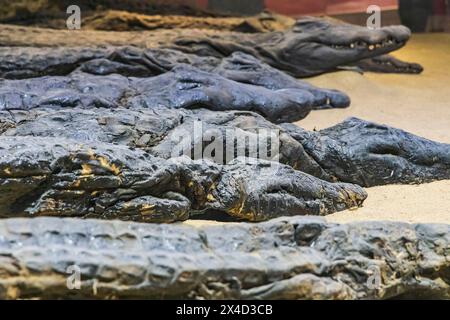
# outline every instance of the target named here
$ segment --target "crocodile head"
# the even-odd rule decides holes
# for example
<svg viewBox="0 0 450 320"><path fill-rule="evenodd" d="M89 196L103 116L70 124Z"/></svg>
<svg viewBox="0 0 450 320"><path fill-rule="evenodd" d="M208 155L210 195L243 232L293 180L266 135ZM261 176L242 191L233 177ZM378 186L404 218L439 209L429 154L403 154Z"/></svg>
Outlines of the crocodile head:
<svg viewBox="0 0 450 320"><path fill-rule="evenodd" d="M312 155L320 163L321 167L326 168L340 181L349 182L367 187L390 184L414 184L423 183L450 178L450 144L435 142L395 128L366 121L356 118L350 118L332 127L313 133L304 144L305 150Z"/></svg>
<svg viewBox="0 0 450 320"><path fill-rule="evenodd" d="M274 50L270 50L273 57L281 60L282 68L297 77L311 76L333 70L338 66L350 64L360 60L382 55L401 48L410 39L410 30L403 26L392 26L375 29L348 24L334 19L306 17L297 21L293 28L286 33L274 33L271 43Z"/></svg>

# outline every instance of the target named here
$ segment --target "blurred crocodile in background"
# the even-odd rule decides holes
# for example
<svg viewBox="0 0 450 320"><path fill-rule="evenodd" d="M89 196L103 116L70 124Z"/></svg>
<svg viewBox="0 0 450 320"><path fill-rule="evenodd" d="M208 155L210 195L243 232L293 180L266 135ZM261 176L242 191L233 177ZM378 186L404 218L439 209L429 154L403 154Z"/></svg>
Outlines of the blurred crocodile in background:
<svg viewBox="0 0 450 320"><path fill-rule="evenodd" d="M292 28L284 32L277 32L254 34L244 34L214 35L206 37L186 37L175 39L172 47L182 51L199 55L220 57L227 56L234 52L239 51L249 54L274 67L296 77L307 77L335 70L339 67L354 63L358 61L383 55L403 47L410 38L410 31L406 27L400 26L383 27L378 29L370 29L337 21L333 19L324 19L307 17L297 20Z"/></svg>
<svg viewBox="0 0 450 320"><path fill-rule="evenodd" d="M284 32L296 25L296 19L269 11L264 11L257 15L240 17L236 16L220 17L211 13L184 10L184 15L151 15L142 13L117 10L104 10L97 8L89 8L89 5L83 4L83 21L82 25L84 30L130 31L143 30L180 29L190 29L215 30L224 32L229 31L248 33ZM43 2L31 5L22 0L21 3L13 3L4 4L4 12L0 12L0 23L14 23L22 25L46 27L61 29L66 29L66 17L62 9L56 8L62 5ZM381 56L364 60L359 66L359 71L369 71L395 73L420 73L423 69L420 65L401 61L393 57ZM337 24L341 24L345 22L329 17L314 18L318 26L322 22ZM159 11L167 9L162 5L160 5ZM308 17L304 17L299 20L312 19ZM347 69L345 65L337 69ZM305 32L304 28L300 28L301 32ZM14 10L8 10L9 5Z"/></svg>
<svg viewBox="0 0 450 320"><path fill-rule="evenodd" d="M325 19L306 17L296 21L293 27L284 31L260 33L220 32L222 31L181 29L131 32L111 32L84 30L75 33L67 30L57 30L7 25L0 25L0 39L3 46L34 46L38 47L55 46L76 47L83 43L87 46L95 47L104 46L120 46L129 45L146 48L169 48L202 56L223 58L235 52L242 52L253 56L259 60L296 77L306 77L337 70L341 67L354 64L361 60L368 59L389 53L403 47L409 39L411 33L406 27L400 26L385 27L374 30L344 23L331 19Z"/></svg>

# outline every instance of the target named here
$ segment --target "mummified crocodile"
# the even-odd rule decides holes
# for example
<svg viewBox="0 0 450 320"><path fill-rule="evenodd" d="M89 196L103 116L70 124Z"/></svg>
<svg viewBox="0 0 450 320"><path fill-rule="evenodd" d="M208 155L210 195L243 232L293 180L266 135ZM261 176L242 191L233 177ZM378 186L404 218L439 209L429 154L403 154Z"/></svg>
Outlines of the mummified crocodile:
<svg viewBox="0 0 450 320"><path fill-rule="evenodd" d="M211 18L201 21L205 18L185 17L150 16L118 11L106 11L88 18L83 24L85 28L101 30L113 30L120 31L142 29L156 29L165 27L172 28L196 28L224 30L255 33L280 31L284 32L295 25L296 20L290 17L277 14L270 12L264 12L257 16L244 19L234 18L228 18L224 19L216 18ZM415 74L423 72L423 67L416 63L408 63L388 55L383 55L372 58L365 59L353 64L358 67L360 71L365 71L389 73L410 73ZM328 17L321 19L336 24L341 24L344 22ZM346 69L345 65L339 68Z"/></svg>
<svg viewBox="0 0 450 320"><path fill-rule="evenodd" d="M276 32L249 34L245 33L194 31L188 29L182 30L167 30L147 32L107 32L83 30L75 33L64 30L55 30L4 25L0 25L0 42L5 46L32 46L36 47L51 46L62 46L75 47L82 44L95 47L108 45L112 46L129 45L150 48L171 48L202 56L223 58L239 51L246 53L274 67L297 77L305 77L335 70L339 67L355 63L361 60L379 56L401 48L409 40L410 32L406 27L400 26L385 27L375 30L326 19L312 18L308 17L297 21L291 29L281 32Z"/></svg>
<svg viewBox="0 0 450 320"><path fill-rule="evenodd" d="M412 225L396 222L368 222L339 225L327 223L319 218L294 217L274 219L268 222L252 224L248 223L194 226L178 224L167 225L128 223L116 221L84 220L66 218L0 219L0 298L126 298L247 299L337 299L450 298L450 260L450 225L420 224Z"/></svg>
<svg viewBox="0 0 450 320"><path fill-rule="evenodd" d="M305 94L305 103L310 103L314 109L327 108L344 108L350 105L350 99L346 94L338 91L318 88L304 81L298 80L258 60L252 56L239 52L234 53L230 56L225 58L203 57L169 49L143 49L131 47L85 48L81 47L71 48L40 48L18 47L0 47L0 77L8 79L23 79L44 76L66 76L77 70L94 75L105 75L118 74L130 77L154 77L170 71L180 64L187 64L203 71L212 73L237 82L259 86L270 90L297 89Z"/></svg>
<svg viewBox="0 0 450 320"><path fill-rule="evenodd" d="M340 181L366 186L382 185L396 183L420 183L450 178L450 145L431 141L406 132L402 130L353 118L327 129L310 132L292 124L275 125L255 113L233 111L221 112L202 109L194 110L170 109L163 107L156 107L149 109L113 109L97 108L88 110L76 108L57 109L40 107L27 111L16 110L8 111L0 111L0 135L5 136L63 137L82 142L100 142L126 145L131 148L139 148L155 156L167 159L184 155L197 159L208 158L219 164L224 164L239 156L249 156L257 158L278 161L326 181Z"/></svg>
<svg viewBox="0 0 450 320"><path fill-rule="evenodd" d="M238 219L257 221L269 219L280 215L301 215L305 214L322 215L349 208L360 206L368 194L360 187L352 184L327 182L278 163L250 158L237 158L225 165L219 165L207 160L192 160L186 157L166 159L155 157L141 150L97 141L90 142L48 137L15 137L1 136L0 141L0 217L49 215L53 216L94 217L151 222L169 222L188 219L192 215L214 211L228 214Z"/></svg>
<svg viewBox="0 0 450 320"><path fill-rule="evenodd" d="M203 107L217 111L233 110L254 111L259 113L269 120L276 123L296 121L305 118L311 111L322 107L331 108L333 104L339 107L348 106L349 100L347 96L331 90L323 90L310 86L300 84L295 87L289 87L282 89L269 89L263 86L233 81L213 73L203 71L188 65L179 64L170 71L158 76L142 78L126 77L116 74L99 76L78 72L65 76L44 77L18 80L0 80L0 110L25 110L35 108L39 106L74 107L78 106L85 108L100 107L151 108L157 106L165 106L171 108L179 108L194 109Z"/></svg>
<svg viewBox="0 0 450 320"><path fill-rule="evenodd" d="M221 57L226 56L236 51L240 51L251 55L278 69L297 77L306 77L334 70L338 67L391 52L404 46L409 39L411 33L406 27L400 26L385 27L374 30L329 19L307 17L298 20L292 28L284 32L277 32L257 34L235 34L211 36L182 37L173 41L174 45L168 45L178 50L199 55Z"/></svg>

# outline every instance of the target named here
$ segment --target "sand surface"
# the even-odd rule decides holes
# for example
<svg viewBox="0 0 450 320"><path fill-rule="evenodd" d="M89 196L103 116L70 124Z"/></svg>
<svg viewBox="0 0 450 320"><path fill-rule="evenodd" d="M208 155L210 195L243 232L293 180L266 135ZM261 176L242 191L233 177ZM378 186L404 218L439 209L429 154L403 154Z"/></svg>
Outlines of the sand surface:
<svg viewBox="0 0 450 320"><path fill-rule="evenodd" d="M343 110L316 111L297 124L307 129L322 129L338 123L348 117L353 116L397 127L430 139L450 144L450 34L434 34L432 35L415 35L407 46L394 55L403 60L417 62L423 65L426 70L420 75L405 75L368 73L361 75L355 72L338 72L319 76L307 80L316 85L343 90L351 96L352 104L350 108ZM450 180L421 185L398 185L367 188L369 196L362 209L340 212L327 217L328 220L335 222L345 222L367 220L397 220L409 222L425 222L450 223Z"/></svg>

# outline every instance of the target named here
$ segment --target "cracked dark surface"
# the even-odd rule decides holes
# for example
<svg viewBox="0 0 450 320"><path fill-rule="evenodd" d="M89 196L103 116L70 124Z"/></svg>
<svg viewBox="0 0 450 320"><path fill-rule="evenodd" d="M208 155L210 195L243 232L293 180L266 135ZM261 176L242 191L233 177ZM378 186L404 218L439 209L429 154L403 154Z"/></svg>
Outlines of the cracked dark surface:
<svg viewBox="0 0 450 320"><path fill-rule="evenodd" d="M340 225L327 223L320 218L281 218L258 224L240 223L204 226L143 224L93 220L47 218L25 219L8 219L0 221L0 298L127 298L248 299L348 299L433 298L448 299L450 295L450 230L448 225L419 224L413 225L396 222L369 222ZM68 267L77 265L81 272L81 289L72 291L67 288Z"/></svg>

